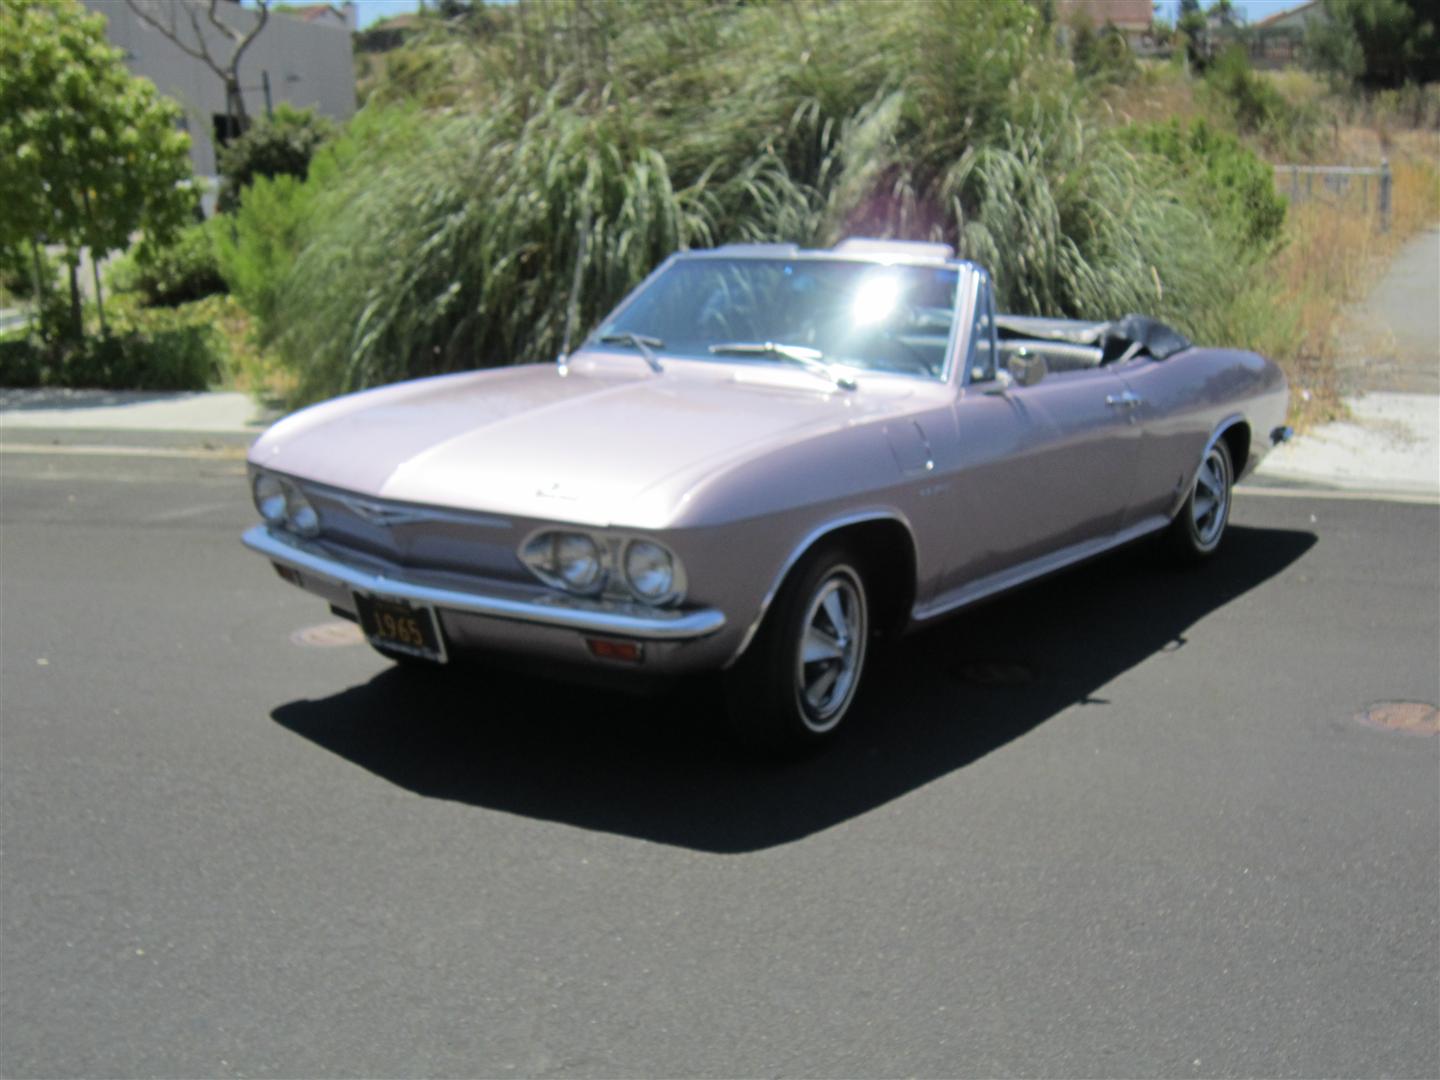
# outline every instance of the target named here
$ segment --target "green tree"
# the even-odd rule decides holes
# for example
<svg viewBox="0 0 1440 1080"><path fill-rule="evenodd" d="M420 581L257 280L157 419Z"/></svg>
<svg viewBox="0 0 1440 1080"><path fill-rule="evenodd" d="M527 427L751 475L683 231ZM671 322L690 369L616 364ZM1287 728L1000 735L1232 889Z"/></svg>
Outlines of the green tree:
<svg viewBox="0 0 1440 1080"><path fill-rule="evenodd" d="M194 206L193 192L183 183L191 177L187 136L178 130L179 108L159 97L152 83L129 75L119 51L105 43L103 16L90 16L77 0L0 0L0 212L0 249L29 251L38 266L41 244L63 244L69 269L71 300L69 324L60 328L67 337L80 336L77 268L81 249L89 249L93 261L128 246L131 234L141 228L163 240L187 220Z"/></svg>
<svg viewBox="0 0 1440 1080"><path fill-rule="evenodd" d="M1408 82L1423 83L1440 80L1440 33L1432 1L1423 4L1420 0L1322 0L1323 18L1313 20L1307 29L1306 48L1311 65L1341 81L1355 82L1370 88L1397 88Z"/></svg>

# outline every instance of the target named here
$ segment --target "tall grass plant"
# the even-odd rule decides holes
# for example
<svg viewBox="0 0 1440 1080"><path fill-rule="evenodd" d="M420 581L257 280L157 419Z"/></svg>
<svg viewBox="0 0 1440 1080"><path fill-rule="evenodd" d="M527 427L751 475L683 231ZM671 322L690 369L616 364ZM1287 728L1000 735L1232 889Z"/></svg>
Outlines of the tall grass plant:
<svg viewBox="0 0 1440 1080"><path fill-rule="evenodd" d="M1138 310L1161 314L1194 336L1210 337L1235 294L1248 240L1193 197L1174 165L1120 137L1033 4L950 1L902 5L818 3L720 5L684 0L602 5L556 0L490 12L480 30L430 39L393 56L388 68L405 74L404 94L376 93L344 134L317 154L306 180L288 189L259 182L247 192L220 261L228 279L292 372L297 402L408 376L553 357L560 348L576 266L580 328L590 325L668 253L735 240L827 245L848 234L943 240L993 268L1005 305L1015 312L1110 317Z"/></svg>

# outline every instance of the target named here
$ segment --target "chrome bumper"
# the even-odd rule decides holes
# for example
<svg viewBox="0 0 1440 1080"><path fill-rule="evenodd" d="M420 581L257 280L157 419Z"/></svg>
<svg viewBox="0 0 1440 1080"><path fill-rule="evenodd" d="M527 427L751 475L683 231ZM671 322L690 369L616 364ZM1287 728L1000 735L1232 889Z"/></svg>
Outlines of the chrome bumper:
<svg viewBox="0 0 1440 1080"><path fill-rule="evenodd" d="M243 534L243 544L276 564L322 580L308 590L333 599L336 588L433 606L443 616L449 613L580 632L664 643L679 643L713 635L725 626L725 616L718 610L675 611L639 609L621 609L593 601L559 597L549 593L533 598L499 595L508 588L499 584L485 594L434 586L342 562L315 545L257 524Z"/></svg>

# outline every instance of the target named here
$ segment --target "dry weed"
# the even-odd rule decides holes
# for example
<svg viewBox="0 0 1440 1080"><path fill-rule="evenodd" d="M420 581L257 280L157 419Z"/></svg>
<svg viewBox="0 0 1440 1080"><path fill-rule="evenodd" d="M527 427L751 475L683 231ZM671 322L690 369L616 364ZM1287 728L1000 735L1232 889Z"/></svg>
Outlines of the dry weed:
<svg viewBox="0 0 1440 1080"><path fill-rule="evenodd" d="M1391 166L1393 178L1391 227L1382 233L1376 226L1376 190L1373 185L1365 202L1357 189L1347 197L1297 204L1291 210L1285 246L1273 257L1267 268L1277 312L1289 313L1267 325L1294 328L1286 338L1271 341L1268 352L1286 368L1292 387L1292 421L1300 428L1344 416L1336 367L1337 334L1347 306L1362 301L1378 280L1397 249L1419 231L1440 220L1440 176L1426 147L1435 134L1414 132L1395 142ZM1352 131L1347 145L1355 149L1365 145L1364 134Z"/></svg>

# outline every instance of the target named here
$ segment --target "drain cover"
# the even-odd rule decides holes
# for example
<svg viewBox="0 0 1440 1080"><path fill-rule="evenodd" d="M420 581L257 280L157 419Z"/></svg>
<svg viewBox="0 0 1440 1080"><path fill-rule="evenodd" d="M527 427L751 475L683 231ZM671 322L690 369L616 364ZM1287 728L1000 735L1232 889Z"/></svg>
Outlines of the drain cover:
<svg viewBox="0 0 1440 1080"><path fill-rule="evenodd" d="M1374 705L1358 715L1357 719L1362 723L1375 728L1425 736L1434 736L1440 733L1440 711L1433 705L1420 702L1382 702Z"/></svg>
<svg viewBox="0 0 1440 1080"><path fill-rule="evenodd" d="M364 640L363 634L357 624L347 621L333 621L296 630L290 636L291 642L296 645L310 647L328 648L361 644Z"/></svg>

